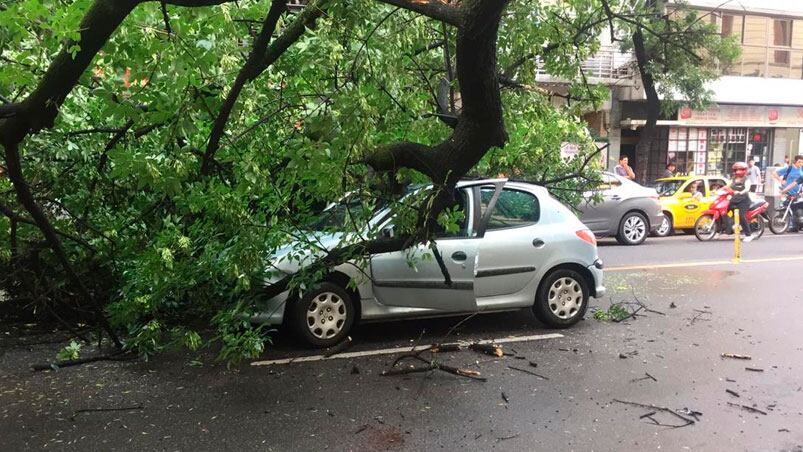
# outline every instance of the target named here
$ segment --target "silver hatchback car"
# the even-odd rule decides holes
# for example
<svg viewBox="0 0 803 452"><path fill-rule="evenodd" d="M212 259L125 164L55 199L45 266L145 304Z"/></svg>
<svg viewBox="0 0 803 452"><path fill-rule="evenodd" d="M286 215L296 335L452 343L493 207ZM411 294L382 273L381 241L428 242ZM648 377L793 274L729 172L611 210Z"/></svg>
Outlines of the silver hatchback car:
<svg viewBox="0 0 803 452"><path fill-rule="evenodd" d="M319 347L331 346L345 338L355 322L443 316L531 308L538 319L549 327L568 327L579 321L587 310L589 296L600 297L604 294L602 263L598 256L595 238L576 216L540 186L501 179L460 182L457 198L464 215L459 231L439 237L435 242L453 282L448 286L436 261L427 255L432 252L425 243L404 251L372 255L362 266L349 263L338 266L321 282L292 297L289 291L264 302L254 321L286 325L309 344ZM304 266L307 259L286 259L293 247L289 246L272 256L272 267L281 271L272 273L266 285ZM316 240L326 251L344 242L343 232L316 236ZM392 235L393 219L387 210L374 216L383 235Z"/></svg>

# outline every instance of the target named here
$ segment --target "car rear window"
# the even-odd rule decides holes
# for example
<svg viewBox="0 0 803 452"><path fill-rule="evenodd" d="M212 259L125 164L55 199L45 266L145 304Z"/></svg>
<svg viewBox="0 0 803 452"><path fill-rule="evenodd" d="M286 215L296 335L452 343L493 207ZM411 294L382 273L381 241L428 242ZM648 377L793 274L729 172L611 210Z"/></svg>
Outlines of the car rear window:
<svg viewBox="0 0 803 452"><path fill-rule="evenodd" d="M500 229L530 225L537 223L540 217L540 205L537 198L533 195L523 191L508 189L503 189L491 213L486 230ZM489 203L495 191L494 187L483 187L481 190L481 211L484 218Z"/></svg>

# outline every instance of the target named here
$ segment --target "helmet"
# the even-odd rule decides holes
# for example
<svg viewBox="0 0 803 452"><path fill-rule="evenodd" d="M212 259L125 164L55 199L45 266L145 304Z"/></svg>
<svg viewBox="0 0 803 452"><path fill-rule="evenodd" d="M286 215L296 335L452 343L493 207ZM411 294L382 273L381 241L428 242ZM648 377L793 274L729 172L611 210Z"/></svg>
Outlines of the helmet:
<svg viewBox="0 0 803 452"><path fill-rule="evenodd" d="M746 163L742 162L737 162L732 165L732 173L734 177L743 177L746 175L748 167Z"/></svg>

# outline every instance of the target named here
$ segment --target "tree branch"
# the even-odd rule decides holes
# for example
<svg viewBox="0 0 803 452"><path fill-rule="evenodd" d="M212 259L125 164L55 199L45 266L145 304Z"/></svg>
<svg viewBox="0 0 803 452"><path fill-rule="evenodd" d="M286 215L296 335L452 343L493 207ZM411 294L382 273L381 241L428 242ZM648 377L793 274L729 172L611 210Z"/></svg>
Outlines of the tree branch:
<svg viewBox="0 0 803 452"><path fill-rule="evenodd" d="M208 175L212 167L210 163L220 146L220 142L233 109L244 86L263 72L265 67L261 64L261 60L276 29L280 17L286 10L286 0L272 0L270 9L263 22L261 30L255 40L250 53L245 63L240 70L215 119L202 160L201 169L201 174Z"/></svg>
<svg viewBox="0 0 803 452"><path fill-rule="evenodd" d="M456 27L461 27L461 14L459 9L440 0L378 0L378 1L418 13L427 17L447 23ZM505 0L499 0L501 3Z"/></svg>

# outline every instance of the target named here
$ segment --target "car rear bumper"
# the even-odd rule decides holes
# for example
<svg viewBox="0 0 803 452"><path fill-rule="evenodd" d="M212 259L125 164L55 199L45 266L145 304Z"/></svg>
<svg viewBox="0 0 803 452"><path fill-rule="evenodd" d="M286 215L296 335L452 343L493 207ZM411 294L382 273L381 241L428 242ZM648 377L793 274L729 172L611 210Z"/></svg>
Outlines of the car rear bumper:
<svg viewBox="0 0 803 452"><path fill-rule="evenodd" d="M650 219L649 218L650 224L650 228L651 232L653 232L657 230L661 225L664 219L664 215L663 211L659 209L659 210L656 214L652 215Z"/></svg>
<svg viewBox="0 0 803 452"><path fill-rule="evenodd" d="M591 274L593 279L592 296L596 298L600 298L604 296L606 292L606 289L603 283L603 264L601 260L597 259L594 264L588 267L588 269Z"/></svg>

